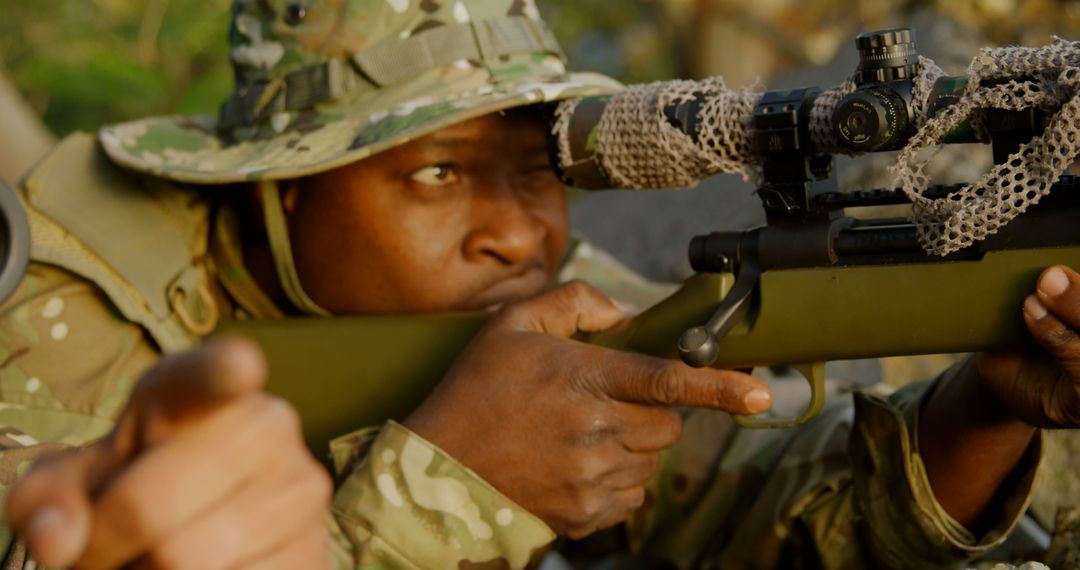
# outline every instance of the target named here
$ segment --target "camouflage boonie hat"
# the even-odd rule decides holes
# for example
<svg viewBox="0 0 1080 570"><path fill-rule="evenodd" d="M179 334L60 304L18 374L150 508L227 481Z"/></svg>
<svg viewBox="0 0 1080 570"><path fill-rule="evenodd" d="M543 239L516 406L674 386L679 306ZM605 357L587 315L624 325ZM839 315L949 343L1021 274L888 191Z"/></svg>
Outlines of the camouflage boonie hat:
<svg viewBox="0 0 1080 570"><path fill-rule="evenodd" d="M539 16L533 0L235 0L232 13L231 57L236 73L236 90L223 106L218 120L175 116L149 118L102 128L99 139L113 161L133 169L183 182L217 184L302 177L341 166L456 123L512 107L620 90L616 81L593 73L567 73L561 49Z"/></svg>

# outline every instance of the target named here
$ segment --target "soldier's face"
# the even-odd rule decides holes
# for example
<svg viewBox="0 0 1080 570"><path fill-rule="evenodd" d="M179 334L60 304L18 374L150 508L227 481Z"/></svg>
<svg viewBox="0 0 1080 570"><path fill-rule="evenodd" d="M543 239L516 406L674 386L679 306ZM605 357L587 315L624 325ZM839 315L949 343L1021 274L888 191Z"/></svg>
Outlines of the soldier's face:
<svg viewBox="0 0 1080 570"><path fill-rule="evenodd" d="M409 312L493 308L505 302L533 295L551 285L568 242L568 221L564 189L551 170L547 159L544 123L528 113L518 112L492 115L454 126L356 163L305 180L285 194L298 273L308 294L320 305L337 314Z"/></svg>

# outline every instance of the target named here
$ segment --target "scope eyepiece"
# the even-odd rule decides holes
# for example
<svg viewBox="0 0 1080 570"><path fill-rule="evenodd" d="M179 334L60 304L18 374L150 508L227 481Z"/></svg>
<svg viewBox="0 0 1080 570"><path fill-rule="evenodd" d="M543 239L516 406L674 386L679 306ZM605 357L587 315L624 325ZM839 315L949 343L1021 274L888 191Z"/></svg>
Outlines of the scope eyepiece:
<svg viewBox="0 0 1080 570"><path fill-rule="evenodd" d="M908 110L909 104L900 93L888 88L873 88L858 90L844 99L838 106L833 116L833 127L839 138L846 145L859 151L870 152L892 148L902 141L910 123Z"/></svg>

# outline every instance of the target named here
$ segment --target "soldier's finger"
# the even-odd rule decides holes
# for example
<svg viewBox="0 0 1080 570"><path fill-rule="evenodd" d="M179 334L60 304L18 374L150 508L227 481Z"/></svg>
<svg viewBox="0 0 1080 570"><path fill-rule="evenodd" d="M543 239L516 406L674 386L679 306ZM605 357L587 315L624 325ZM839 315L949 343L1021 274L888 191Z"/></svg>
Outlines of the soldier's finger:
<svg viewBox="0 0 1080 570"><path fill-rule="evenodd" d="M6 514L15 533L23 537L34 559L48 568L70 566L83 553L90 531L91 510L87 480L95 462L99 460L99 447L95 446L87 449L67 451L55 457L44 460L14 486L7 496Z"/></svg>
<svg viewBox="0 0 1080 570"><path fill-rule="evenodd" d="M165 568L214 570L237 567L246 561L258 559L282 548L297 536L323 528L332 490L328 474L310 458L301 457L287 465L275 466L272 471L256 479L207 513L190 522L153 547L148 557L156 566Z"/></svg>
<svg viewBox="0 0 1080 570"><path fill-rule="evenodd" d="M572 539L579 539L604 529L615 525L627 519L630 515L644 504L646 495L644 487L639 486L630 488L617 490L610 493L609 506L604 512L592 520L569 529L565 534Z"/></svg>
<svg viewBox="0 0 1080 570"><path fill-rule="evenodd" d="M650 452L646 453L633 453L623 461L621 466L610 473L604 478L604 484L613 489L624 489L641 486L648 482L655 474L660 464L661 456L659 452Z"/></svg>
<svg viewBox="0 0 1080 570"><path fill-rule="evenodd" d="M500 313L496 323L516 329L534 331L564 338L568 338L579 332L595 332L607 329L627 318L628 314L610 299L591 286L581 281L572 281L536 298L506 306Z"/></svg>
<svg viewBox="0 0 1080 570"><path fill-rule="evenodd" d="M1057 265L1048 268L1040 275L1036 289L1036 298L1047 310L1071 328L1080 330L1080 274L1067 266Z"/></svg>
<svg viewBox="0 0 1080 570"><path fill-rule="evenodd" d="M195 422L231 400L259 389L265 383L266 365L260 350L251 341L238 337L223 337L208 342L194 350L167 356L145 373L136 386L128 404L113 430L104 441L103 460L96 463L88 483L92 494L118 470L127 465L143 447L154 445L164 440L188 423Z"/></svg>
<svg viewBox="0 0 1080 570"><path fill-rule="evenodd" d="M261 351L252 341L239 337L221 337L207 342L195 350L168 356L155 366L141 379L134 392L132 402L143 407L145 412L162 414L167 420L176 421L192 414L198 415L235 398L261 389L266 379L266 363Z"/></svg>
<svg viewBox="0 0 1080 570"><path fill-rule="evenodd" d="M764 412L771 406L772 396L770 388L762 381L742 372L704 368L692 368L680 362L635 354L618 353L605 349L597 349L607 351L609 358L605 366L600 367L598 379L601 391L613 398L621 401L672 407L694 407L715 409L737 414L750 414Z"/></svg>
<svg viewBox="0 0 1080 570"><path fill-rule="evenodd" d="M81 564L87 567L115 567L129 561L202 513L210 510L262 473L282 453L288 453L290 449L302 449L298 419L294 410L282 401L262 394L255 394L231 403L147 451L110 482L97 499L93 513L91 536Z"/></svg>
<svg viewBox="0 0 1080 570"><path fill-rule="evenodd" d="M1037 342L1050 353L1059 364L1070 366L1080 366L1080 336L1075 329L1069 326L1052 313L1042 303L1036 295L1031 295L1025 301L1023 308L1024 319L1029 330Z"/></svg>
<svg viewBox="0 0 1080 570"><path fill-rule="evenodd" d="M662 407L615 402L615 419L613 423L616 427L616 440L627 450L636 453L658 451L671 447L679 440L682 430L682 417L677 411Z"/></svg>

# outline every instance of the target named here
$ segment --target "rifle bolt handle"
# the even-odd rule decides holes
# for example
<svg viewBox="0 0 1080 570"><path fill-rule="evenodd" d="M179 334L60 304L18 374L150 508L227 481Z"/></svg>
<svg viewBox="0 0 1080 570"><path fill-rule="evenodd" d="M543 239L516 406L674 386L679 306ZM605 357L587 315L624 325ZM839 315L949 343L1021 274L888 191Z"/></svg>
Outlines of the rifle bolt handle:
<svg viewBox="0 0 1080 570"><path fill-rule="evenodd" d="M698 368L710 366L717 358L719 351L719 345L715 336L706 327L698 326L687 330L681 335L678 344L678 351L683 361L689 365Z"/></svg>

